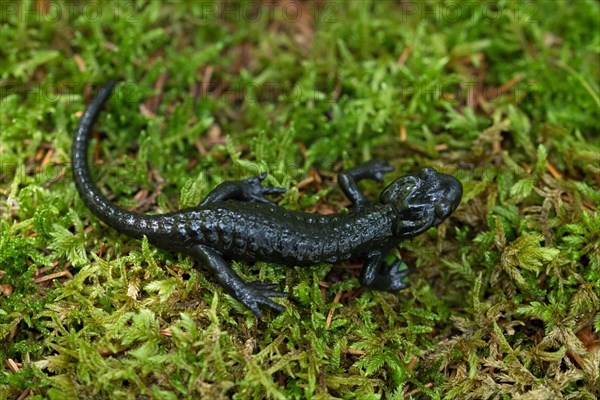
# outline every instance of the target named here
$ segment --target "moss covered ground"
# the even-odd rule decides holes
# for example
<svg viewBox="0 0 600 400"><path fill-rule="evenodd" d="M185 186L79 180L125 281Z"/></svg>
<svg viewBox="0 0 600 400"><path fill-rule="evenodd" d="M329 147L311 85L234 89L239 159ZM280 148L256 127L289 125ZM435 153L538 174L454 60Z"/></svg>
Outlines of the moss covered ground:
<svg viewBox="0 0 600 400"><path fill-rule="evenodd" d="M599 391L600 273L600 7L597 1L316 1L234 2L188 1L90 2L0 1L0 362L0 399L549 399L596 399ZM281 315L266 312L260 321L230 297L187 257L160 251L144 241L129 239L98 221L82 204L73 185L69 163L71 138L80 115L99 85L114 76L122 80L95 129L92 162L99 187L121 206L142 212L165 212L196 204L219 182L269 171L267 183L289 189L276 200L281 206L313 212L342 212L349 204L335 184L336 172L373 158L387 159L396 169L385 182L427 165L459 177L466 190L460 207L445 224L403 244L393 253L413 268L409 289L393 294L359 289L357 265L319 265L308 269L267 264L232 264L245 279L274 282L291 294ZM364 183L368 195L377 196L382 185Z"/></svg>

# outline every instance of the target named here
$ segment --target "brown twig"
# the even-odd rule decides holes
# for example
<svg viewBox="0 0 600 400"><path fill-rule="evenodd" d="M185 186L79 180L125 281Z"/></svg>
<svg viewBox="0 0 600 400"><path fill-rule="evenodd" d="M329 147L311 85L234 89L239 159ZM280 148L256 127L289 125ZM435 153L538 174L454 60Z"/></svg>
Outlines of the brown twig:
<svg viewBox="0 0 600 400"><path fill-rule="evenodd" d="M336 308L332 306L329 311L326 320L326 328L329 328L330 324L331 324L332 318ZM344 292L337 292L335 296L333 302L334 304L338 304L342 296L342 293Z"/></svg>
<svg viewBox="0 0 600 400"><path fill-rule="evenodd" d="M57 278L64 276L66 276L71 279L73 278L72 274L67 270L63 270L65 271L61 271L47 275L34 279L34 283L39 283L43 282Z"/></svg>

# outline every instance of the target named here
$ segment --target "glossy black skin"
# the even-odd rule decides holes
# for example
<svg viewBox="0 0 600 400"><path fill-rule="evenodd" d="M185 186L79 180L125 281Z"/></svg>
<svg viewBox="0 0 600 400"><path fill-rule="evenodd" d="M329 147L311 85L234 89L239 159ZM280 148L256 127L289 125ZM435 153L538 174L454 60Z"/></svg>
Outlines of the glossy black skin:
<svg viewBox="0 0 600 400"><path fill-rule="evenodd" d="M147 237L150 242L160 248L184 253L193 257L209 269L223 288L257 315L261 316L260 304L280 312L284 308L268 297L285 297L286 294L275 290L276 285L259 282L245 283L232 269L227 260L263 261L291 265L309 265L323 262L334 263L350 259L365 262L360 278L363 285L376 290L394 291L408 287L404 280L409 270L400 270L400 259L389 266L384 260L386 254L403 240L414 237L443 222L458 207L462 194L462 185L454 177L425 168L414 174L406 175L392 182L381 194L378 202L370 202L356 185L362 179L372 179L381 182L385 173L392 171L392 167L382 161L373 161L339 173L338 182L342 190L352 203L352 210L346 214L324 215L287 210L272 203L264 195L283 193L285 189L260 185L266 174L238 181L227 181L217 186L198 206L160 215L147 215L130 212L111 203L92 182L88 168L87 149L92 127L103 105L109 97L115 82L110 82L103 87L82 116L72 145L72 162L75 185L84 203L99 219L120 232L136 238Z"/></svg>

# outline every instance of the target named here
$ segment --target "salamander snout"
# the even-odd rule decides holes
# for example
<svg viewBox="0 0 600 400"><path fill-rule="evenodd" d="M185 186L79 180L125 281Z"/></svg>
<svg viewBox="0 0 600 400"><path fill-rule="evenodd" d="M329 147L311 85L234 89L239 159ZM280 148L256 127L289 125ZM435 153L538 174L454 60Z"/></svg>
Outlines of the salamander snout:
<svg viewBox="0 0 600 400"><path fill-rule="evenodd" d="M461 200L463 192L462 184L453 176L441 173L437 173L437 177L438 185L437 189L432 191L430 195L434 205L434 209L436 220L440 223L446 219L458 206Z"/></svg>

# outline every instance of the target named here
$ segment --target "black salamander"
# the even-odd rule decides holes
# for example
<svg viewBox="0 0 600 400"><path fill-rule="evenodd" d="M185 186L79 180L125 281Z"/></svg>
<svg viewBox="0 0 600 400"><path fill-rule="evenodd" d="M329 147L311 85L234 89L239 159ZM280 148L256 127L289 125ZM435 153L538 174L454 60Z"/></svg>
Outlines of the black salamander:
<svg viewBox="0 0 600 400"><path fill-rule="evenodd" d="M134 238L146 236L149 242L163 249L184 253L191 256L207 268L226 291L260 317L260 304L281 312L284 308L269 297L286 297L285 293L276 290L277 285L260 282L245 283L232 269L228 260L262 261L290 265L309 265L323 262L334 263L352 259L364 262L360 278L361 284L374 290L395 291L409 286L403 281L408 273L399 259L390 265L384 261L385 256L403 240L414 237L443 222L457 208L462 196L462 186L456 178L429 168L398 178L383 190L377 202L370 202L358 187L357 182L364 179L372 179L381 182L384 174L394 170L386 162L375 160L342 172L338 176L339 186L352 203L351 211L344 214L322 215L284 209L269 201L264 195L284 193L285 189L261 185L266 173L243 180L223 182L214 189L197 206L159 215L148 215L131 212L119 207L106 198L93 183L89 170L87 152L92 127L116 83L112 81L102 87L81 118L72 146L72 163L75 185L85 205L101 220L118 231Z"/></svg>

